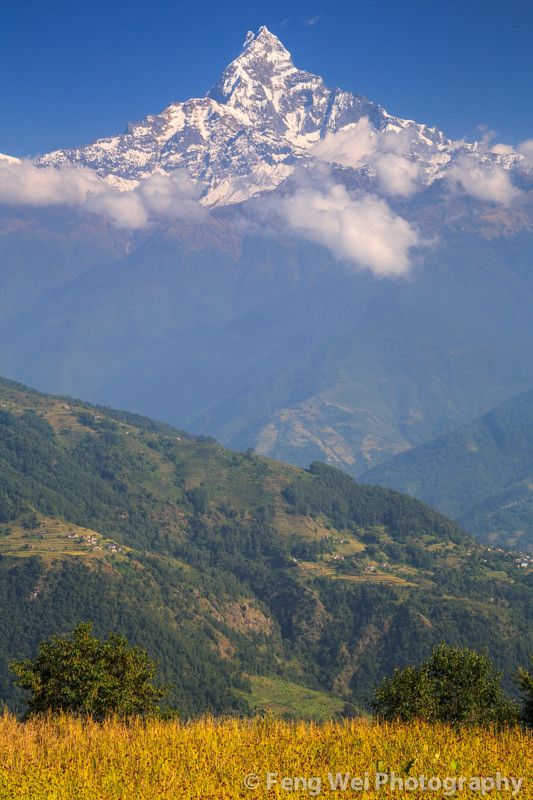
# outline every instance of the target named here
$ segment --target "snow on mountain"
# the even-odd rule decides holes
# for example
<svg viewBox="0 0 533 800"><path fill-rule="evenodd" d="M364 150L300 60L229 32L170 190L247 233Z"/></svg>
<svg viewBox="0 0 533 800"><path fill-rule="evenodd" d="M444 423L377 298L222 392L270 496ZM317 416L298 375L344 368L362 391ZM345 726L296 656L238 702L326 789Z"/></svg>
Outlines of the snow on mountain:
<svg viewBox="0 0 533 800"><path fill-rule="evenodd" d="M6 154L0 153L0 162L2 161L10 163L20 163L20 159L17 158Z"/></svg>
<svg viewBox="0 0 533 800"><path fill-rule="evenodd" d="M365 117L377 133L402 132L402 156L420 164L427 182L433 180L450 161L466 153L508 166L516 160L516 154L479 152L479 145L451 141L435 128L391 116L379 105L360 95L326 87L321 77L294 67L291 55L276 36L263 26L256 34L249 32L240 55L227 66L217 84L203 97L173 103L160 113L128 125L125 134L98 140L89 146L55 151L40 158L37 163L42 166L70 163L91 167L109 182L122 189L134 188L138 182L156 172L166 173L181 169L202 186L204 202L208 204L228 204L242 201L258 193L274 189L292 174L296 165L314 158L312 149L329 134L345 131Z"/></svg>

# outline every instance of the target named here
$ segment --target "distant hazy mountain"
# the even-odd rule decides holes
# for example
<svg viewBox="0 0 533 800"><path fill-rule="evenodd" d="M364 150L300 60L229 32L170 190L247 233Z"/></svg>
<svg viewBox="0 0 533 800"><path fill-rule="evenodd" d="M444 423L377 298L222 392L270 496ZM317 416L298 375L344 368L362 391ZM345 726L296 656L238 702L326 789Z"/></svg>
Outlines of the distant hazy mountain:
<svg viewBox="0 0 533 800"><path fill-rule="evenodd" d="M469 530L484 541L502 543L533 551L533 391L517 396L483 416L440 438L401 454L364 474L362 480L397 489L418 497L457 519Z"/></svg>
<svg viewBox="0 0 533 800"><path fill-rule="evenodd" d="M43 156L39 166L68 164L91 167L115 187L132 188L149 175L183 170L194 180L209 211L197 219L165 221L134 232L112 226L104 217L63 207L0 207L0 371L46 390L64 392L146 413L198 432L212 434L235 448L255 447L257 451L303 465L319 458L357 475L390 456L440 435L533 385L531 305L533 293L531 171L523 155L509 148L454 142L436 129L389 115L381 106L360 96L325 87L321 78L296 68L287 50L266 28L259 29L205 97L174 103L161 113L129 126L126 134ZM385 279L360 269L335 248L338 239L369 235L377 255L384 240L374 220L328 218L328 213L369 198L379 218L417 244L409 276ZM301 195L298 220L308 235L284 225L283 203L310 177L319 206L309 223L310 203ZM468 156L469 181L486 180L502 201L464 191L450 178ZM386 200L378 196L385 170L392 181ZM327 246L312 233L325 221ZM504 202L503 192L520 193L519 203ZM385 153L375 143L390 135ZM334 194L319 194L329 180ZM416 175L417 192L407 190Z"/></svg>
<svg viewBox="0 0 533 800"><path fill-rule="evenodd" d="M423 267L408 281L381 281L368 274L349 274L322 248L295 240L243 232L233 220L223 216L130 239L98 223L67 221L64 215L47 214L44 220L4 219L4 235L0 237L0 367L7 374L53 392L82 393L94 401L119 405L215 436L235 448L255 447L259 452L304 465L318 458L358 474L387 457L439 435L533 385L531 299L533 292L532 237L523 233L491 240L464 231L449 232L429 255Z"/></svg>

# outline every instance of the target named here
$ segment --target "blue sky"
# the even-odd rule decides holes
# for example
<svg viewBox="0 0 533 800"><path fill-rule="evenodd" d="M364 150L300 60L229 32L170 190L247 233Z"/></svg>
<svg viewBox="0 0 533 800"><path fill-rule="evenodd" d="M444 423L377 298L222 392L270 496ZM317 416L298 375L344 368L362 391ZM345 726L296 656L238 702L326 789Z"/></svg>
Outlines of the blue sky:
<svg viewBox="0 0 533 800"><path fill-rule="evenodd" d="M328 84L359 92L383 104L391 113L441 127L449 136L475 138L479 124L495 130L497 140L513 143L533 136L533 49L531 45L533 3L529 0L339 0L296 2L228 0L185 2L162 0L92 0L88 3L59 0L2 0L0 39L0 152L21 156L89 142L95 138L123 131L127 122L161 110L173 100L202 95L214 83L224 66L237 55L247 30L266 24L292 52L297 65L322 75Z"/></svg>

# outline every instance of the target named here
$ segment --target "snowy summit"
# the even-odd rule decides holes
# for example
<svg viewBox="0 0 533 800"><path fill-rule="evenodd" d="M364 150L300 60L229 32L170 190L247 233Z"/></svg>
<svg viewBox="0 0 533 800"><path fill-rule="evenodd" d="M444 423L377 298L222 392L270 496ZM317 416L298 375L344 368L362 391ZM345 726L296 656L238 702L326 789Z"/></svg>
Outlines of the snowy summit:
<svg viewBox="0 0 533 800"><path fill-rule="evenodd" d="M132 188L141 180L156 172L166 173L180 169L201 186L205 204L224 204L242 201L258 193L274 189L291 175L296 165L314 158L319 144L332 135L348 131L363 121L372 133L402 132L404 149L408 158L422 165L428 180L432 180L441 168L462 153L475 151L476 145L450 141L438 130L410 121L390 116L381 106L360 95L326 87L321 77L296 68L289 52L275 35L263 25L256 34L248 33L242 51L224 70L220 79L204 97L173 103L160 113L128 125L125 134L98 140L89 146L55 151L39 159L38 165L77 164L93 168L103 177L121 188ZM512 162L512 155L492 155L500 163Z"/></svg>

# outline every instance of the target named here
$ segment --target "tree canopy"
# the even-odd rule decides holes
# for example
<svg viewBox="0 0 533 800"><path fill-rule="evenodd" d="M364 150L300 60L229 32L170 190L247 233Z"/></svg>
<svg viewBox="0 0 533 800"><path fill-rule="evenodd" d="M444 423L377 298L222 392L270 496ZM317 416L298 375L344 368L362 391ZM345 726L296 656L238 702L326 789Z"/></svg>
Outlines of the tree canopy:
<svg viewBox="0 0 533 800"><path fill-rule="evenodd" d="M525 669L519 669L519 685L523 694L523 707L522 716L524 723L533 729L533 655L530 659L532 669L529 671Z"/></svg>
<svg viewBox="0 0 533 800"><path fill-rule="evenodd" d="M42 643L37 658L12 663L12 668L16 675L19 686L30 693L29 714L65 712L102 719L111 714L126 716L148 713L155 710L165 691L153 684L156 673L156 663L139 647L131 646L123 636L112 633L105 641L93 636L93 625L89 621L77 624L71 635L52 637L49 641Z"/></svg>
<svg viewBox="0 0 533 800"><path fill-rule="evenodd" d="M435 648L429 657L418 666L396 669L392 677L384 679L375 692L372 707L378 716L386 720L399 719L406 721L417 719L466 724L500 723L514 721L517 710L501 689L501 675L496 672L489 658L471 649L442 644Z"/></svg>

